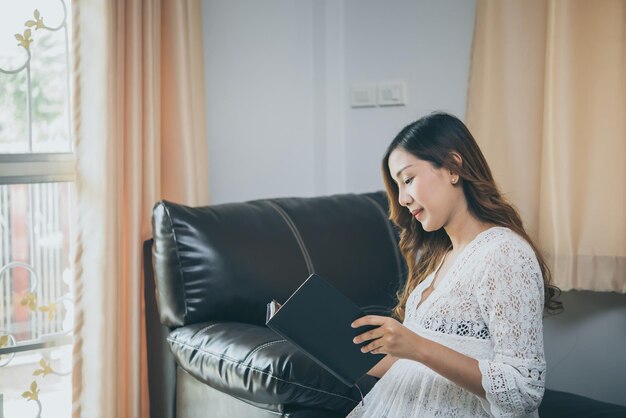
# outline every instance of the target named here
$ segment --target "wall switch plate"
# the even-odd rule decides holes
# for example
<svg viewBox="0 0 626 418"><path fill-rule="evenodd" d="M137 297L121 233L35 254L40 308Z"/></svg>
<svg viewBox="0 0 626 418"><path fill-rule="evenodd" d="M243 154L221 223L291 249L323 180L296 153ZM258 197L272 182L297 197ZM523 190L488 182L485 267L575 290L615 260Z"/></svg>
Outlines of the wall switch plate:
<svg viewBox="0 0 626 418"><path fill-rule="evenodd" d="M372 107L376 106L377 89L375 84L363 84L353 85L350 90L350 99L351 107Z"/></svg>
<svg viewBox="0 0 626 418"><path fill-rule="evenodd" d="M406 87L405 82L401 81L396 81L394 82L383 82L379 83L378 88L378 106L399 106L406 105Z"/></svg>

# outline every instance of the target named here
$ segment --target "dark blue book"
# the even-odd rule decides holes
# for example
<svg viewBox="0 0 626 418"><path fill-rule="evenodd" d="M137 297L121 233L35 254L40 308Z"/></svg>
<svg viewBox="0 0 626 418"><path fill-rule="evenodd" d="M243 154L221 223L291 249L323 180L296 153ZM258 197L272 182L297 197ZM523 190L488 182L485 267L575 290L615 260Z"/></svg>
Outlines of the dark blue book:
<svg viewBox="0 0 626 418"><path fill-rule="evenodd" d="M279 307L273 302L268 304L266 325L292 343L312 359L348 386L352 386L376 364L383 358L384 354L361 353L360 347L370 342L359 344L352 343L354 337L376 327L368 326L353 329L350 324L355 320L366 315L358 306L319 275L313 274Z"/></svg>

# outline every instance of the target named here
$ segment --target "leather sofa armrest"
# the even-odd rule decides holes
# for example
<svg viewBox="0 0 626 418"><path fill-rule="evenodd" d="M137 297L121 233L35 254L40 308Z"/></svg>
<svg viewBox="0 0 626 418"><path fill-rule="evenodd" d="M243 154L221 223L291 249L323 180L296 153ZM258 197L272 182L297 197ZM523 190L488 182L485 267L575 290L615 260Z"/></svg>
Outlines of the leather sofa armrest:
<svg viewBox="0 0 626 418"><path fill-rule="evenodd" d="M539 408L539 415L543 418L561 418L580 417L611 418L626 417L626 406L618 405L600 401L574 394L555 390L546 389L544 395L543 400Z"/></svg>
<svg viewBox="0 0 626 418"><path fill-rule="evenodd" d="M361 399L359 391L356 387L348 387L341 382L300 351L293 345L266 327L234 322L208 322L178 328L172 331L168 337L169 344L179 366L200 381L216 389L256 406L282 413L286 412L284 408L305 407L333 410L347 413L354 408ZM367 376L360 381L360 389L365 393L371 389L377 379Z"/></svg>
<svg viewBox="0 0 626 418"><path fill-rule="evenodd" d="M176 367L175 361L166 341L167 336L169 332L169 328L161 324L155 296L156 292L152 264L152 248L153 240L145 240L143 247L144 279L144 296L146 320L146 340L148 348L147 353L149 395L151 418L175 418Z"/></svg>

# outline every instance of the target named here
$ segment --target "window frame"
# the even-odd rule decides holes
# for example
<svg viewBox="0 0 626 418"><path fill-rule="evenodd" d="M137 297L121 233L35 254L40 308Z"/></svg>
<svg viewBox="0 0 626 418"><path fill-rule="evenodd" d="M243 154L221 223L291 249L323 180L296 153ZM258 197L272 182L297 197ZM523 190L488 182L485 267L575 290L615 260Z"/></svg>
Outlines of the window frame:
<svg viewBox="0 0 626 418"><path fill-rule="evenodd" d="M42 153L40 154L0 154L0 185L41 183L58 182L71 182L75 181L75 157L74 153Z"/></svg>
<svg viewBox="0 0 626 418"><path fill-rule="evenodd" d="M75 182L75 155L72 151L68 153L17 153L13 154L7 153L0 153L0 186L7 185L23 185L47 183ZM0 356L67 345L72 343L74 336L66 334L58 334L40 337L34 340L29 340L0 348Z"/></svg>

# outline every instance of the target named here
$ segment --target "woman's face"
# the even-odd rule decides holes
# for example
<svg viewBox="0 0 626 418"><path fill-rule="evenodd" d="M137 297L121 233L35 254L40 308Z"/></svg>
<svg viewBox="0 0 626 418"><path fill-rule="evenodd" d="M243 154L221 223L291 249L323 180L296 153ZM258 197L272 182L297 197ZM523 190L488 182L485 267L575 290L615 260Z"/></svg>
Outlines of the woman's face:
<svg viewBox="0 0 626 418"><path fill-rule="evenodd" d="M447 225L453 217L457 210L462 207L464 196L461 187L456 187L452 182L458 183L458 175L444 168L435 168L432 163L418 158L402 148L398 147L390 153L388 163L391 176L398 186L399 196L399 204L407 209L421 224L424 231L435 231Z"/></svg>

